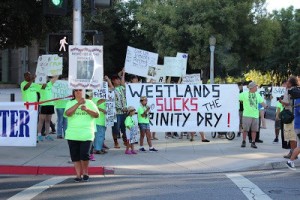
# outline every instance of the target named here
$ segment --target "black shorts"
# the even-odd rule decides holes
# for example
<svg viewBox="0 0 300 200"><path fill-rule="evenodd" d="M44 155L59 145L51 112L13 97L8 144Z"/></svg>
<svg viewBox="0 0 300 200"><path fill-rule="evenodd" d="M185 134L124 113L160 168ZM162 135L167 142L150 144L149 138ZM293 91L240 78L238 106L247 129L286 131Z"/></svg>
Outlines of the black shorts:
<svg viewBox="0 0 300 200"><path fill-rule="evenodd" d="M92 147L92 141L80 141L68 140L68 142L71 158L72 162L83 161L87 161L89 160L91 145Z"/></svg>
<svg viewBox="0 0 300 200"><path fill-rule="evenodd" d="M54 114L54 105L46 105L44 106L40 106L40 114L48 114L46 115Z"/></svg>

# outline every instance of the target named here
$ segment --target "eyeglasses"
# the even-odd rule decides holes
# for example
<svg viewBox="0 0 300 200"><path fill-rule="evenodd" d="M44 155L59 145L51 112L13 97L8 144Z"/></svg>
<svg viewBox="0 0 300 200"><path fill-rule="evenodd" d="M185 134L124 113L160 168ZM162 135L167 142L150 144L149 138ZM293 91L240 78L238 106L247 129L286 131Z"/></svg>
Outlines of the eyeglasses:
<svg viewBox="0 0 300 200"><path fill-rule="evenodd" d="M82 91L82 89L76 89L73 91L77 92L78 91Z"/></svg>

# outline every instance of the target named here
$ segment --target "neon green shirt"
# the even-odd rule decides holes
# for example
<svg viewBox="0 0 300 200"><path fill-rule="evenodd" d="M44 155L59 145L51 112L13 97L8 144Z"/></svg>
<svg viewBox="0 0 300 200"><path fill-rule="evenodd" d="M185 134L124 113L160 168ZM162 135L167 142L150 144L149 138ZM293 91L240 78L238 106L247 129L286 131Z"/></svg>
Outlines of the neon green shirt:
<svg viewBox="0 0 300 200"><path fill-rule="evenodd" d="M67 110L73 106L77 103L77 100L72 100L67 103L65 110L64 116L68 118L68 124L65 137L67 140L86 141L94 141L95 123L96 118L94 118L85 111L81 110L81 106L79 106L73 115L69 117L65 114ZM96 105L90 100L86 99L86 103L85 104L87 108L95 111L99 113L99 112Z"/></svg>
<svg viewBox="0 0 300 200"><path fill-rule="evenodd" d="M96 120L96 125L105 126L106 126L106 114L100 111L99 112L99 116ZM97 104L98 100L99 102L99 98L92 98L92 101L96 104L98 108L105 110L106 110L106 103L105 101L98 105Z"/></svg>
<svg viewBox="0 0 300 200"><path fill-rule="evenodd" d="M36 102L38 101L37 96L37 92L39 92L42 86L38 84L34 83L33 82L27 90L24 90L25 85L29 82L25 81L24 81L21 83L21 87L22 99L24 102Z"/></svg>
<svg viewBox="0 0 300 200"><path fill-rule="evenodd" d="M243 102L243 106L244 110L243 112L243 116L248 117L255 118L259 118L259 113L258 104L262 103L263 102L263 98L261 96L258 92L252 93L248 92L250 91L246 91L239 94L239 100Z"/></svg>
<svg viewBox="0 0 300 200"><path fill-rule="evenodd" d="M126 128L129 128L130 129L135 126L135 123L132 117L133 116L127 116L125 120L125 124Z"/></svg>
<svg viewBox="0 0 300 200"><path fill-rule="evenodd" d="M58 100L54 101L54 104L55 108L63 108L63 110L66 106L67 102L71 101L66 99L60 99L62 100Z"/></svg>
<svg viewBox="0 0 300 200"><path fill-rule="evenodd" d="M282 110L283 112L284 107L280 102L277 102L276 107L276 111L279 107L281 113Z"/></svg>
<svg viewBox="0 0 300 200"><path fill-rule="evenodd" d="M141 105L138 109L138 123L144 123L149 124L150 120L149 122L149 116L147 115L146 117L142 117L142 115L145 111L147 108L147 106L143 106Z"/></svg>
<svg viewBox="0 0 300 200"><path fill-rule="evenodd" d="M52 88L53 84L51 81L47 83L45 89L41 89L40 92L40 101L42 101L49 100L53 98L52 92ZM51 102L47 102L40 105L42 106L51 105L54 105L54 102L52 101Z"/></svg>

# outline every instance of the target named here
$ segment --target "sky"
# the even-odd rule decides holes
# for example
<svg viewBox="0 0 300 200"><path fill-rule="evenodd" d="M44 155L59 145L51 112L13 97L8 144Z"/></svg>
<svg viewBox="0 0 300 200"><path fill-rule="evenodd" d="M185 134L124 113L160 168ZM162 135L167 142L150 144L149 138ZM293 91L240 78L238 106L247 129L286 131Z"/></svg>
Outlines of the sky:
<svg viewBox="0 0 300 200"><path fill-rule="evenodd" d="M300 9L300 0L266 0L266 7L268 11L268 12L272 12L274 10L280 10L282 8L286 8L292 5L293 5L295 9Z"/></svg>

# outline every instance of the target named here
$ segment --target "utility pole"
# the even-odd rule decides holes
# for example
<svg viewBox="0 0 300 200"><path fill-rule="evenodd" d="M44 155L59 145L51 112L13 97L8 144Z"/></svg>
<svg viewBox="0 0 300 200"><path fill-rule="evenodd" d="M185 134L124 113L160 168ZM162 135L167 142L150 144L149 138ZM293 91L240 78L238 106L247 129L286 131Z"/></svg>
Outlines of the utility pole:
<svg viewBox="0 0 300 200"><path fill-rule="evenodd" d="M81 45L82 43L82 4L81 0L73 0L73 45Z"/></svg>

